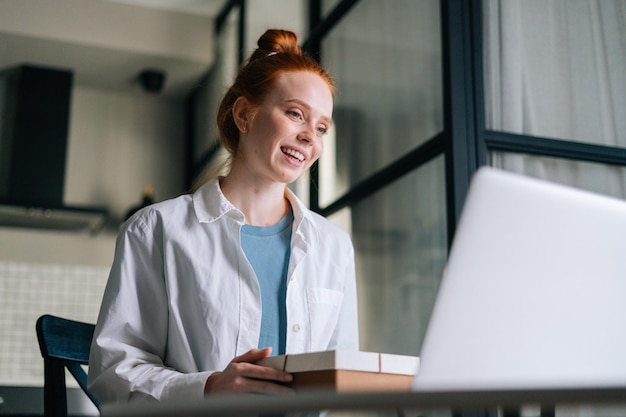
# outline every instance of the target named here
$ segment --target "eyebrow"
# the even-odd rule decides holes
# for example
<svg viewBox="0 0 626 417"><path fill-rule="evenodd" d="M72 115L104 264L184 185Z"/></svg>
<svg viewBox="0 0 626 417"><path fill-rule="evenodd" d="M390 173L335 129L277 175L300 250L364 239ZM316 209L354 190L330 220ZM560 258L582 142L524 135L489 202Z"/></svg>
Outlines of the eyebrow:
<svg viewBox="0 0 626 417"><path fill-rule="evenodd" d="M300 105L304 107L309 111L313 108L305 102L299 99L288 99L284 101L287 103L295 103ZM330 126L332 126L333 122L332 123L332 118L325 116L321 116L321 119Z"/></svg>

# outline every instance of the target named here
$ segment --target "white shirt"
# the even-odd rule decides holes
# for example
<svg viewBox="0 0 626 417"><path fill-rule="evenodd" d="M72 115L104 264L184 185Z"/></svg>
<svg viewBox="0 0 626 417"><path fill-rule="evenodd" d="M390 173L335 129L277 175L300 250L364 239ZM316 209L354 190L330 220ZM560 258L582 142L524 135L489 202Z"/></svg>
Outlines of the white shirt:
<svg viewBox="0 0 626 417"><path fill-rule="evenodd" d="M89 366L89 387L101 402L127 401L132 398L179 399L203 398L205 381L211 373L223 370L233 358L257 347L260 333L261 299L258 281L241 247L240 230L244 223L244 215L225 198L220 189L218 181L214 178L192 195L185 195L150 206L133 216L123 227L117 240L115 255L94 335ZM307 208L286 188L286 196L292 205L294 217L286 301L287 317L286 354L337 349L358 349L357 302L353 246L347 233Z"/></svg>

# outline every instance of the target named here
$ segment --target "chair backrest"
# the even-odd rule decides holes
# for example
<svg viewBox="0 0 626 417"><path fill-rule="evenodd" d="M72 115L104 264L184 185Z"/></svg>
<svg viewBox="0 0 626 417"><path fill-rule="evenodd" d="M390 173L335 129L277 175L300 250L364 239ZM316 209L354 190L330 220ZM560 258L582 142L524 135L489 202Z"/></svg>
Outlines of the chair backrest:
<svg viewBox="0 0 626 417"><path fill-rule="evenodd" d="M65 367L69 370L85 393L99 410L100 403L87 387L87 374L80 365L88 365L90 347L93 336L95 325L66 319L50 315L43 315L37 320L36 327L37 336L41 353L44 360L44 417L67 417L67 397L65 377Z"/></svg>

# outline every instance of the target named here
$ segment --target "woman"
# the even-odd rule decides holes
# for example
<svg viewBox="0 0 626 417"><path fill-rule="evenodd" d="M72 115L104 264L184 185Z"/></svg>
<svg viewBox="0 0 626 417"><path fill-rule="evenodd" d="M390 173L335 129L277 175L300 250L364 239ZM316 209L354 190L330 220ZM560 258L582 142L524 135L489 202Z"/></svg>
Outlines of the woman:
<svg viewBox="0 0 626 417"><path fill-rule="evenodd" d="M124 226L117 240L115 257L103 299L91 351L88 386L103 403L133 399L199 398L217 392L286 393L291 374L255 364L269 355L339 349L358 349L357 313L353 247L347 234L320 216L308 210L286 186L308 170L323 150L323 137L331 125L334 91L331 78L317 62L303 55L292 32L271 29L262 35L255 50L222 100L217 116L221 143L231 156L228 175L210 178L192 194L155 204L135 214Z"/></svg>

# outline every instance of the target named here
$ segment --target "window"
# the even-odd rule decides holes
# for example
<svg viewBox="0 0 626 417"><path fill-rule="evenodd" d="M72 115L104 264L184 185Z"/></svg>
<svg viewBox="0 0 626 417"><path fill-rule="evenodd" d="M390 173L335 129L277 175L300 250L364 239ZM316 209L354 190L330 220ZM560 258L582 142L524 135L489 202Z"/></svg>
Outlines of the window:
<svg viewBox="0 0 626 417"><path fill-rule="evenodd" d="M362 0L354 4L349 11L320 41L322 61L335 79L337 87L333 132L325 141L325 149L318 166L318 191L319 210L351 233L355 249L359 295L362 350L416 355L419 351L447 254L447 237L445 187L445 161L442 148L432 153L428 145L443 131L443 103L440 10L438 0L416 2L411 0L388 2ZM334 11L325 3L324 8L331 17ZM340 8L347 2L330 2Z"/></svg>
<svg viewBox="0 0 626 417"><path fill-rule="evenodd" d="M626 163L626 100L620 92L626 90L626 39L622 30L626 25L626 7L623 1L571 0L557 0L549 2L516 1L505 2L483 0L485 98L487 141L490 148L490 163L495 166L619 197L626 198L626 180L623 167Z"/></svg>

